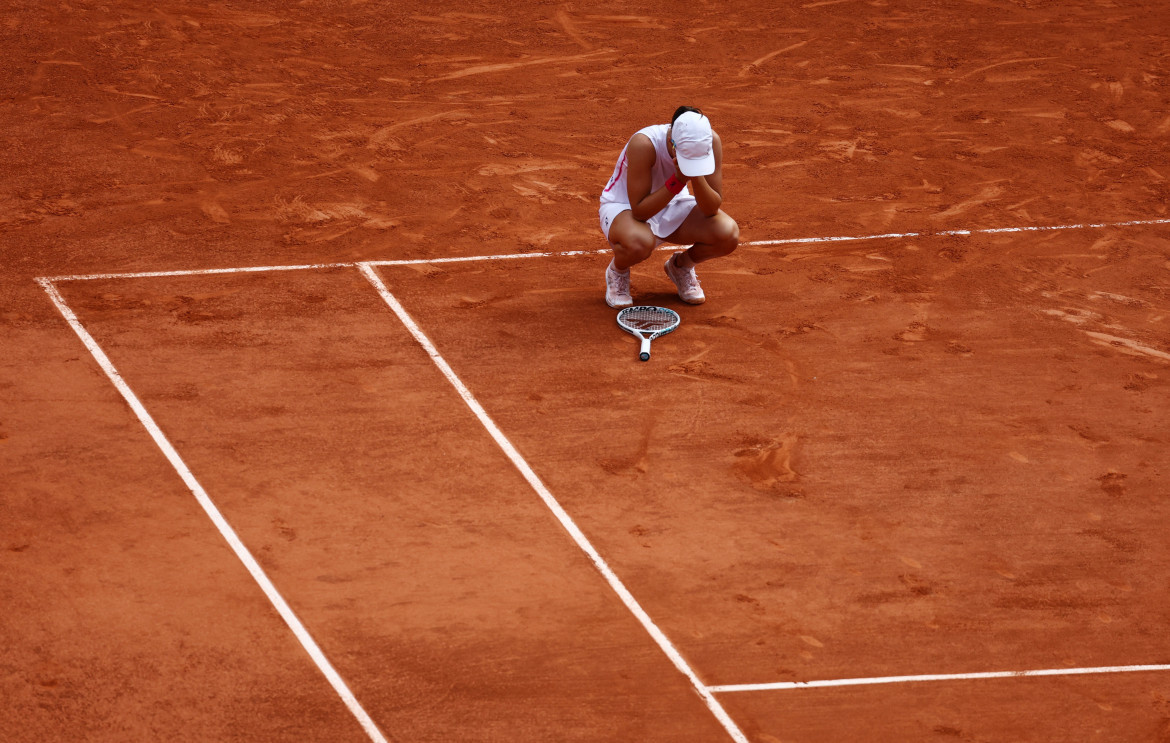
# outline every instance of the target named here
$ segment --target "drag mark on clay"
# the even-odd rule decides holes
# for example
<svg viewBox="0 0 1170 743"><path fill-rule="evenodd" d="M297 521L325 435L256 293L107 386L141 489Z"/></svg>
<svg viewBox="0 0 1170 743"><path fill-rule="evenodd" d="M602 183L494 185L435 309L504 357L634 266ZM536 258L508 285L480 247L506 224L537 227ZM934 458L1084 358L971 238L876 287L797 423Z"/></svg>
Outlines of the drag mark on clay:
<svg viewBox="0 0 1170 743"><path fill-rule="evenodd" d="M1056 57L1038 57L1036 58L1029 58L1011 59L998 62L985 66L964 74L954 79L956 82L972 76L984 71L1005 65L1037 61L1045 61L1058 58Z"/></svg>
<svg viewBox="0 0 1170 743"><path fill-rule="evenodd" d="M801 5L801 9L809 9L846 3L847 2L852 2L855 0L823 0L819 2L810 3Z"/></svg>
<svg viewBox="0 0 1170 743"><path fill-rule="evenodd" d="M952 206L944 211L930 215L929 219L942 219L957 215L967 211L974 207L979 206L987 202L995 200L1003 193L1003 189L997 186L990 186L983 189L976 195L971 198Z"/></svg>
<svg viewBox="0 0 1170 743"><path fill-rule="evenodd" d="M185 163L190 161L187 157L165 153L138 147L133 147L127 151L146 158Z"/></svg>
<svg viewBox="0 0 1170 743"><path fill-rule="evenodd" d="M1090 299L1105 299L1120 304L1131 307L1149 307L1148 303L1142 300L1114 293L1097 291L1093 291L1089 296Z"/></svg>
<svg viewBox="0 0 1170 743"><path fill-rule="evenodd" d="M584 49L591 50L594 46L584 38L576 27L574 23L566 10L563 8L557 11L554 16L558 24L568 37Z"/></svg>
<svg viewBox="0 0 1170 743"><path fill-rule="evenodd" d="M158 103L152 103L120 113L115 111L114 115L102 118L90 118L86 119L89 123L98 124L103 124L115 121L124 122L125 118L134 114L155 108L161 104Z"/></svg>
<svg viewBox="0 0 1170 743"><path fill-rule="evenodd" d="M594 21L598 21L616 23L632 26L636 28L649 29L663 29L667 27L655 18L647 16L625 15L590 15L585 18Z"/></svg>
<svg viewBox="0 0 1170 743"><path fill-rule="evenodd" d="M1144 345L1130 339L1089 331L1083 331L1096 343L1130 355L1152 357L1164 361L1170 361L1170 354Z"/></svg>
<svg viewBox="0 0 1170 743"><path fill-rule="evenodd" d="M1170 353L1146 345L1130 338L1086 329L1084 326L1094 323L1101 327L1116 330L1128 331L1129 329L1119 325L1107 323L1104 315L1088 309L1067 308L1063 309L1045 309L1040 311L1044 314L1062 320L1076 326L1096 344L1127 355L1151 358L1161 361L1170 361ZM1147 307L1146 303L1129 297L1105 292L1094 292L1089 295L1090 299L1105 299L1129 307Z"/></svg>
<svg viewBox="0 0 1170 743"><path fill-rule="evenodd" d="M441 119L450 118L459 119L471 117L470 111L456 110L418 117L399 122L381 127L372 134L368 141L371 148L376 149L386 140L389 132L411 126Z"/></svg>
<svg viewBox="0 0 1170 743"><path fill-rule="evenodd" d="M617 52L610 50L599 50L578 55L559 57L546 57L522 60L516 62L481 65L465 68L461 70L432 78L436 81L442 81L489 73L507 71L522 67L554 63L568 63L596 57L600 55L611 55Z"/></svg>
<svg viewBox="0 0 1170 743"><path fill-rule="evenodd" d="M913 343L927 340L931 334L930 328L923 322L916 321L909 324L906 329L895 334L893 339L903 342Z"/></svg>
<svg viewBox="0 0 1170 743"><path fill-rule="evenodd" d="M809 39L769 53L751 62L740 71L739 77L744 77L778 55L800 48L809 43Z"/></svg>
<svg viewBox="0 0 1170 743"><path fill-rule="evenodd" d="M212 199L201 202L200 207L201 211L209 218L213 221L220 224L228 224L231 220L226 210L215 200L215 199Z"/></svg>
<svg viewBox="0 0 1170 743"><path fill-rule="evenodd" d="M98 89L102 91L119 95L144 98L154 100L162 101L166 99L158 96L140 93L129 92L118 90L112 86L99 86Z"/></svg>
<svg viewBox="0 0 1170 743"><path fill-rule="evenodd" d="M798 436L787 433L780 436L778 440L771 439L755 442L733 453L737 460L734 466L737 473L744 477L755 489L763 491L774 491L786 484L797 482L799 475L792 465L795 450L798 443Z"/></svg>
<svg viewBox="0 0 1170 743"><path fill-rule="evenodd" d="M577 164L569 161L558 161L532 159L514 164L500 164L492 163L483 166L476 172L480 175L490 177L508 175L517 175L523 173L551 170L571 170L581 167Z"/></svg>
<svg viewBox="0 0 1170 743"><path fill-rule="evenodd" d="M717 371L709 362L698 358L693 358L668 367L670 372L683 378L700 382L722 382L734 384L743 384L741 380Z"/></svg>

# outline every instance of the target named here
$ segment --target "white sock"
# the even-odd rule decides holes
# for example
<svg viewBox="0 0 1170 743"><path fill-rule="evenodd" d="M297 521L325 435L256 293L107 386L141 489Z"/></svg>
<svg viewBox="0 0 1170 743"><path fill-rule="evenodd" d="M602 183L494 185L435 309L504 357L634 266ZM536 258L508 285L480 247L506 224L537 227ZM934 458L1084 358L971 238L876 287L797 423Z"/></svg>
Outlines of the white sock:
<svg viewBox="0 0 1170 743"><path fill-rule="evenodd" d="M674 259L676 267L685 270L694 268L695 264L686 251L675 254Z"/></svg>
<svg viewBox="0 0 1170 743"><path fill-rule="evenodd" d="M629 275L629 269L621 271L616 268L615 261L611 260L609 267L612 271L620 275Z"/></svg>

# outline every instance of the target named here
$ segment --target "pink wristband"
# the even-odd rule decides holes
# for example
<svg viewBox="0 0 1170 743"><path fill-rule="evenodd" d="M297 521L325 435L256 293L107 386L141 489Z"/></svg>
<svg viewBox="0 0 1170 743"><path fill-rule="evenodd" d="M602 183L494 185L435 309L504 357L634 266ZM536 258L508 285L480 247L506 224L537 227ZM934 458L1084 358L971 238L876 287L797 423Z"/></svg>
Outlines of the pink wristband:
<svg viewBox="0 0 1170 743"><path fill-rule="evenodd" d="M666 188L676 195L680 193L685 186L685 182L678 179L675 175L671 175L669 179L665 183Z"/></svg>

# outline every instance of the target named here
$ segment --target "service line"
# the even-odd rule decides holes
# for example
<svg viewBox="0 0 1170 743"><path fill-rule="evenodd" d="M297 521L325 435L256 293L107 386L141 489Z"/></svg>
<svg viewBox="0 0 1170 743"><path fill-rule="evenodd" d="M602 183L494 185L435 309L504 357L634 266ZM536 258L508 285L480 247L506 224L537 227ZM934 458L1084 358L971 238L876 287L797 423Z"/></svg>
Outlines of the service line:
<svg viewBox="0 0 1170 743"><path fill-rule="evenodd" d="M594 250L561 251L432 258L290 265L256 266L250 267L69 275L50 277L36 280L55 282L108 279L227 274L254 272L307 270L351 267L357 265L386 266L399 266L576 256L608 254L610 248ZM740 243L744 246L759 246L826 243L904 238L920 238L989 234L1035 232L1160 225L1170 224L1170 219L1147 219L1115 222L1041 226L1030 226L925 232L887 233L856 236L833 236L751 241ZM662 245L659 250L677 249L677 245Z"/></svg>
<svg viewBox="0 0 1170 743"><path fill-rule="evenodd" d="M51 300L130 407L234 552L338 695L373 743L387 743L386 739L299 619L193 474L134 392L90 333L85 328L52 281L44 278L36 280L48 294Z"/></svg>
<svg viewBox="0 0 1170 743"><path fill-rule="evenodd" d="M849 236L802 238L756 241L744 243L744 245L761 246L791 244L854 241L899 238L959 236L969 236L977 234L988 234L1053 231L1169 224L1170 219L1150 219L1103 223L1091 223L1045 226L1030 226L965 230L951 230L932 232L887 233L862 236Z"/></svg>
<svg viewBox="0 0 1170 743"><path fill-rule="evenodd" d="M679 671L685 675L730 736L737 743L750 743L746 737L666 635L656 624L552 494L439 352L437 348L387 287L370 263L358 263L359 269L439 369L507 457L550 510L580 549L584 552L612 589Z"/></svg>
<svg viewBox="0 0 1170 743"><path fill-rule="evenodd" d="M1129 666L1115 666L996 672L983 672L960 674L934 674L903 676L786 682L719 685L707 687L712 692L718 693L785 690L797 689L941 681L1080 675L1164 671L1170 670L1170 665L1133 665Z"/></svg>

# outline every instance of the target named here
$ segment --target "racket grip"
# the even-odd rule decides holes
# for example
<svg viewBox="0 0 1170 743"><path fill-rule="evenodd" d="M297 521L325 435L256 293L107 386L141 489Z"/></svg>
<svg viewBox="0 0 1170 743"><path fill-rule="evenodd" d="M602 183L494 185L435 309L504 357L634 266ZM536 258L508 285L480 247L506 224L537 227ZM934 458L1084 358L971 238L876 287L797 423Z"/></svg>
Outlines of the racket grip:
<svg viewBox="0 0 1170 743"><path fill-rule="evenodd" d="M643 337L641 343L641 347L639 357L641 361L648 361L650 357L650 339Z"/></svg>

